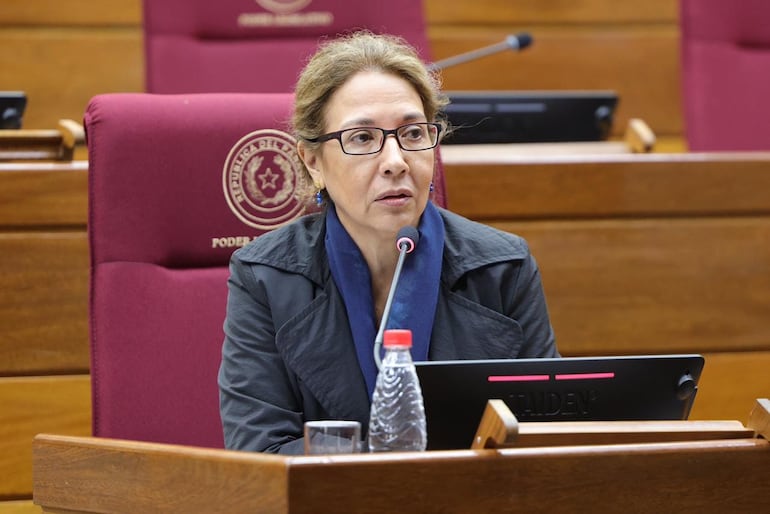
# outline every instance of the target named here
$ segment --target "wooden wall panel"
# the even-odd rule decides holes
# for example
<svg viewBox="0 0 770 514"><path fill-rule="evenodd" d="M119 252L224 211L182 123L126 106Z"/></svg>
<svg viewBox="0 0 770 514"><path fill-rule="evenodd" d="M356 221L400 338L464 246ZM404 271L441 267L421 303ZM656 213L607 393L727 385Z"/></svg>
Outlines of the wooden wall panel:
<svg viewBox="0 0 770 514"><path fill-rule="evenodd" d="M0 357L0 375L66 372L87 372L89 367L88 336L88 246L85 229L78 232L58 232L44 233L36 232L0 233Z"/></svg>
<svg viewBox="0 0 770 514"><path fill-rule="evenodd" d="M87 372L89 367L87 314L89 257L86 228L87 214L87 162L74 162L64 164L42 163L0 163L0 357L0 375Z"/></svg>
<svg viewBox="0 0 770 514"><path fill-rule="evenodd" d="M542 26L532 30L535 41L531 47L520 53L506 52L448 68L442 72L444 88L448 90L562 90L579 89L616 91L620 98L612 131L617 135L624 133L629 117L643 118L657 135L665 136L680 135L682 131L679 72L678 31L676 27L663 25L650 27L562 27ZM502 41L507 34L522 29L522 26L501 28L431 27L430 38L434 59L439 60Z"/></svg>
<svg viewBox="0 0 770 514"><path fill-rule="evenodd" d="M479 0L471 1L423 0L426 14L431 26L444 25L499 25L522 24L606 24L675 23L678 18L677 0L648 0L644 2L619 2L615 0L574 0L570 1L536 0Z"/></svg>
<svg viewBox="0 0 770 514"><path fill-rule="evenodd" d="M78 227L83 231L87 222L87 162L77 162L63 164L47 163L0 163L0 230L28 227Z"/></svg>
<svg viewBox="0 0 770 514"><path fill-rule="evenodd" d="M0 501L0 514L42 514L42 508L36 505L30 500L24 501Z"/></svg>
<svg viewBox="0 0 770 514"><path fill-rule="evenodd" d="M540 266L553 324L560 350L568 356L614 353L660 353L756 350L770 350L770 218L731 218L607 220L525 222L492 222L493 226L521 235L527 239Z"/></svg>
<svg viewBox="0 0 770 514"><path fill-rule="evenodd" d="M0 35L0 90L25 90L28 97L28 103L23 122L25 128L55 128L59 119L66 118L81 122L88 100L98 94L112 92L131 92L142 91L144 78L141 32L138 25L126 28L109 29L95 28L68 28L2 29Z"/></svg>
<svg viewBox="0 0 770 514"><path fill-rule="evenodd" d="M476 164L462 156L462 147L444 147L442 151L449 206L453 210L475 220L526 219L626 218L632 217L766 215L770 212L770 172L770 152L742 153L651 155L624 155L518 156L508 144L482 154Z"/></svg>
<svg viewBox="0 0 770 514"><path fill-rule="evenodd" d="M622 134L630 117L643 118L663 141L680 140L683 131L680 94L678 0L653 0L649 2L619 2L611 0L584 0L561 2L490 0L447 2L439 0L425 0L425 7L433 59L439 60L500 42L508 34L526 31L533 36L533 45L521 53L506 52L443 70L444 85L447 90L520 90L611 89L619 92L620 102L613 127L614 136ZM682 144L672 143L670 147L682 150Z"/></svg>
<svg viewBox="0 0 770 514"><path fill-rule="evenodd" d="M0 457L0 500L31 497L32 484L31 465L32 438L39 433L50 433L76 435L91 435L90 381L88 376L61 376L57 377L30 377L0 378Z"/></svg>
<svg viewBox="0 0 770 514"><path fill-rule="evenodd" d="M510 32L528 30L536 41L526 52L502 54L445 70L444 79L446 89L532 90L541 89L615 89L622 97L613 129L616 137L624 131L628 117L642 117L663 141L679 141L682 134L679 82L677 0L652 0L642 4L595 0L564 2L485 0L478 2L450 2L427 0L426 10L429 38L435 60L496 43ZM68 0L60 3L53 0L5 0L0 20L0 90L27 90L30 100L24 126L30 128L53 128L59 118L81 119L87 100L99 93L144 90L140 0ZM669 148L680 149L681 145L673 142Z"/></svg>
<svg viewBox="0 0 770 514"><path fill-rule="evenodd" d="M135 26L141 23L141 0L3 0L0 12L0 25L37 27L44 26L89 26L110 25L114 26L125 25Z"/></svg>
<svg viewBox="0 0 770 514"><path fill-rule="evenodd" d="M760 352L732 353L704 353L705 365L692 411L689 419L706 420L731 419L746 423L755 399L770 397L770 374L767 369L770 364L770 351Z"/></svg>

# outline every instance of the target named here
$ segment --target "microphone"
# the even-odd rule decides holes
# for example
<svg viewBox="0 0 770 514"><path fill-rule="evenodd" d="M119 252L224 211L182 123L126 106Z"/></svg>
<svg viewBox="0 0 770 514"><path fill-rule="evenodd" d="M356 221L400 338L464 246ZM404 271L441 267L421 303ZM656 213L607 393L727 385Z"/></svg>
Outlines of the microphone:
<svg viewBox="0 0 770 514"><path fill-rule="evenodd" d="M377 335L376 334L373 352L375 361L378 369L381 369L381 363L380 350L383 343L383 337L393 299L406 255L414 251L419 240L419 231L414 227L410 226L406 226L401 228L397 234L396 241L396 247L399 252L399 256L384 309Z"/></svg>
<svg viewBox="0 0 770 514"><path fill-rule="evenodd" d="M513 35L508 35L502 42L438 61L432 63L427 65L428 71L432 72L442 70L446 68L474 60L496 53L507 50L521 51L528 47L532 44L532 36L528 33L523 32Z"/></svg>

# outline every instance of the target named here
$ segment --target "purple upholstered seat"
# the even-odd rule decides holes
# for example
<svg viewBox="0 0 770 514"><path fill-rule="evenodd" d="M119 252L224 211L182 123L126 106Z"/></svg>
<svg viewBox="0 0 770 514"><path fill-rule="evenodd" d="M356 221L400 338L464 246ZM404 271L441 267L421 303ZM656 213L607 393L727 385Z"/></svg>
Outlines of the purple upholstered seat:
<svg viewBox="0 0 770 514"><path fill-rule="evenodd" d="M302 214L304 208L292 195L296 185L296 164L292 137L284 132L293 99L291 94L228 94L177 95L107 94L92 98L84 118L89 155L89 232L91 255L91 287L90 310L93 406L93 433L97 436L214 447L223 446L216 379L223 336L229 257L239 245ZM434 201L445 206L443 175L438 169Z"/></svg>
<svg viewBox="0 0 770 514"><path fill-rule="evenodd" d="M143 0L146 82L146 92L156 93L235 92L290 92L305 61L315 50L320 38L327 38L356 29L365 28L378 33L391 33L401 35L418 49L426 60L429 56L422 2L418 0L390 0L386 2L332 0Z"/></svg>
<svg viewBox="0 0 770 514"><path fill-rule="evenodd" d="M682 90L686 138L690 151L745 150L770 150L770 3L766 0L680 0Z"/></svg>

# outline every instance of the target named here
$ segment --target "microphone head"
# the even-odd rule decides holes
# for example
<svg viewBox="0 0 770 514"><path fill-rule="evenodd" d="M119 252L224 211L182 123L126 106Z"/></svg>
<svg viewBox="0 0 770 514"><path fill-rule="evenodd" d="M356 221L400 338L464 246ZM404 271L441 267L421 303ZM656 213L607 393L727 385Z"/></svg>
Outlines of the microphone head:
<svg viewBox="0 0 770 514"><path fill-rule="evenodd" d="M409 226L405 226L400 229L397 235L396 246L398 251L405 249L406 253L411 253L415 248L419 240L419 232L415 227Z"/></svg>
<svg viewBox="0 0 770 514"><path fill-rule="evenodd" d="M522 32L515 35L511 35L507 36L506 41L509 46L513 49L518 50L522 50L526 48L532 44L532 36L526 32Z"/></svg>

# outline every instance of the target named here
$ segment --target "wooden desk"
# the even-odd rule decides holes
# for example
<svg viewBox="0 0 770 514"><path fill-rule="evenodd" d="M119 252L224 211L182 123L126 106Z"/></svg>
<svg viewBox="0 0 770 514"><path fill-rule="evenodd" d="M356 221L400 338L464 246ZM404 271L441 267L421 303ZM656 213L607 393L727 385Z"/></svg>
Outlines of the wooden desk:
<svg viewBox="0 0 770 514"><path fill-rule="evenodd" d="M539 264L559 349L568 356L584 355L693 352L705 354L706 365L692 415L696 419L741 419L736 406L747 398L765 396L770 389L770 192L770 153L714 154L574 155L537 156L516 154L511 146L489 149L442 148L450 209L468 217L526 237Z"/></svg>
<svg viewBox="0 0 770 514"><path fill-rule="evenodd" d="M692 419L744 419L747 400L770 395L770 194L770 154L674 154L525 157L505 152L490 162L477 162L442 149L451 209L469 217L526 236L540 265L559 346L565 355L697 352L706 355L706 365ZM79 435L90 434L88 323L87 164L75 162L66 164L0 165L0 406L0 477L0 498L22 498L31 494L30 440L39 432Z"/></svg>
<svg viewBox="0 0 770 514"><path fill-rule="evenodd" d="M90 396L87 306L88 302L88 245L86 229L87 209L87 162L65 163L0 163L0 456L0 499L31 497L32 485L30 451L32 436L42 431L76 435L90 435ZM0 512L26 512L12 503L0 503Z"/></svg>
<svg viewBox="0 0 770 514"><path fill-rule="evenodd" d="M88 255L86 227L87 213L87 163L82 160L68 163L0 163L0 356L0 375L32 374L56 371L88 371L87 329Z"/></svg>
<svg viewBox="0 0 770 514"><path fill-rule="evenodd" d="M519 220L580 218L683 217L767 215L770 211L770 195L766 194L770 179L770 152L644 154L551 152L547 155L518 151L518 145L481 145L475 146L445 145L441 150L448 190L450 209L475 219L484 220Z"/></svg>
<svg viewBox="0 0 770 514"><path fill-rule="evenodd" d="M765 478L770 475L770 445L767 440L755 438L634 444L619 444L409 453L290 457L91 438L74 438L39 435L34 442L35 501L45 512L74 514L155 512L192 514L217 512L246 513L398 512L403 513L542 512L565 513L583 512L614 513L697 511L701 514L731 512L765 512L770 505Z"/></svg>

